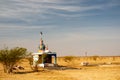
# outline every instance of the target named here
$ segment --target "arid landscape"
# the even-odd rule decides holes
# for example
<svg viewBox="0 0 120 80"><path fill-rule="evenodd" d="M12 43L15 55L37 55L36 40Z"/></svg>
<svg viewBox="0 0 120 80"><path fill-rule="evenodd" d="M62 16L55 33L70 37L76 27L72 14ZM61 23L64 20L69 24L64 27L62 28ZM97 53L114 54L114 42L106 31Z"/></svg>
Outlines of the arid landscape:
<svg viewBox="0 0 120 80"><path fill-rule="evenodd" d="M0 80L120 80L120 0L0 0Z"/></svg>
<svg viewBox="0 0 120 80"><path fill-rule="evenodd" d="M8 74L4 73L2 64L0 64L0 80L120 80L120 56L112 57L101 57L97 56L87 57L74 57L72 56L68 58L64 57L59 57L57 58L57 62L59 66L58 67L42 68L38 68L40 69L36 72L31 69L29 63L30 62L26 59L21 60L18 64L19 65L25 68L23 69L25 70L14 70L14 73ZM83 62L88 62L88 64L87 66L83 66L81 63Z"/></svg>

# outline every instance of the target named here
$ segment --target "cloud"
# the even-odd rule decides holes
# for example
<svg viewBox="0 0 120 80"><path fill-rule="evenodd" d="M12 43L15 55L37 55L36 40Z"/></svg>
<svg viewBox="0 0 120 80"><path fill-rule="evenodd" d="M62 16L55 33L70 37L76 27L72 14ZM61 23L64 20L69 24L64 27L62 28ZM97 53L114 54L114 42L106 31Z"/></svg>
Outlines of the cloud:
<svg viewBox="0 0 120 80"><path fill-rule="evenodd" d="M46 24L53 23L49 20L53 19L53 17L57 19L57 18L62 17L63 19L67 17L72 17L72 18L76 17L87 16L99 15L99 13L89 13L90 11L97 10L101 10L101 11L107 8L108 8L119 5L119 3L118 5L119 0L115 0L103 1L102 0L101 3L98 1L94 1L96 2L89 0L58 0L4 0L0 1L0 23L4 24L6 23L11 24L9 23L13 24L17 23L18 24L31 25L42 24ZM102 2L105 2L104 5ZM53 16L54 15L56 16ZM16 22L17 21L19 22ZM22 23L19 23L20 22Z"/></svg>
<svg viewBox="0 0 120 80"><path fill-rule="evenodd" d="M57 27L52 25L46 26L21 26L11 25L7 26L9 25L1 25L0 27L0 31L7 30L11 31L10 30L12 31L17 30L25 30L25 29L29 30L40 29L44 29L42 30L47 29L51 29Z"/></svg>

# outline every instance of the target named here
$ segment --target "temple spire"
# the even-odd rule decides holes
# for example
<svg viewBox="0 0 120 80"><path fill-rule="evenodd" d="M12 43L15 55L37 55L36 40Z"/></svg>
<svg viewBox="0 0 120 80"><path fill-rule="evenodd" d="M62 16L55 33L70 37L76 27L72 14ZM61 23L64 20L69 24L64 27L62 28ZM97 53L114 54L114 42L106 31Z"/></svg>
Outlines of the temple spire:
<svg viewBox="0 0 120 80"><path fill-rule="evenodd" d="M39 47L39 52L41 52L45 51L45 47L42 37L43 33L41 31L40 34L41 36L39 45L38 49Z"/></svg>

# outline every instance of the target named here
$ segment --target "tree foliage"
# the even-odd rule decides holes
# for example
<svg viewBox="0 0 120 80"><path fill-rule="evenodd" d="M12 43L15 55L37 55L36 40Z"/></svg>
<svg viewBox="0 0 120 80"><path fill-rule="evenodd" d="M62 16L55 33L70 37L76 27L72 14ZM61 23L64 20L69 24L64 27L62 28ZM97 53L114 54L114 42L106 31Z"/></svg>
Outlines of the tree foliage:
<svg viewBox="0 0 120 80"><path fill-rule="evenodd" d="M14 65L21 59L25 57L27 52L27 49L18 47L14 47L16 48L10 49L7 48L0 50L0 61L3 65L5 74L6 73L11 73Z"/></svg>

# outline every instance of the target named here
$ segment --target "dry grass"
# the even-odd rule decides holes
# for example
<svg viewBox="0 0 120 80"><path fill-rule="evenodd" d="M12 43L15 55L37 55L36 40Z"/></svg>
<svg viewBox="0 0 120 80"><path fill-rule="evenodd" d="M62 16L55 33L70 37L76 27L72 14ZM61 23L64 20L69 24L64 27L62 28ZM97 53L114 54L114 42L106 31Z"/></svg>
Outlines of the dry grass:
<svg viewBox="0 0 120 80"><path fill-rule="evenodd" d="M58 67L61 69L44 69L40 68L38 72L36 72L32 71L29 65L29 62L27 60L23 60L19 65L23 66L25 69L26 70L13 71L17 73L10 74L6 74L3 72L3 68L1 64L0 65L0 80L120 80L120 57L100 57L96 59L98 60L94 60L90 57L84 58L86 57L75 57L72 61L68 62L65 62L63 58L62 56L62 58L58 58L58 60L57 60L59 65L68 66L66 67ZM84 61L87 61L92 65L88 66L81 66L80 63ZM97 66L100 64L105 64L105 65L109 63L112 63L107 66ZM113 65L115 66L112 66Z"/></svg>

